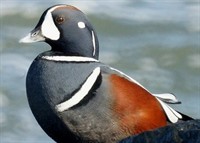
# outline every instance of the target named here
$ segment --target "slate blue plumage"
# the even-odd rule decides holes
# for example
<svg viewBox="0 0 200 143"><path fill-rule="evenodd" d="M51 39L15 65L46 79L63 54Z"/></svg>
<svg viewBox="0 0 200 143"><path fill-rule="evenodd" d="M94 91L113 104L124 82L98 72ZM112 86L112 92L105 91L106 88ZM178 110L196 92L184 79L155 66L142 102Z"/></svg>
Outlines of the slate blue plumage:
<svg viewBox="0 0 200 143"><path fill-rule="evenodd" d="M51 46L51 50L38 55L31 65L27 74L26 85L28 101L31 109L36 119L45 132L54 140L61 143L65 142L76 143L82 142L109 143L113 143L131 135L161 127L167 125L168 121L175 123L180 119L184 119L185 116L169 107L165 102L172 103L179 103L173 94L153 94L136 81L123 73L113 68L98 61L99 53L99 45L97 36L95 30L86 17L80 10L72 6L66 5L57 5L49 8L44 12L34 30L19 42L29 43L42 41L47 43Z"/></svg>

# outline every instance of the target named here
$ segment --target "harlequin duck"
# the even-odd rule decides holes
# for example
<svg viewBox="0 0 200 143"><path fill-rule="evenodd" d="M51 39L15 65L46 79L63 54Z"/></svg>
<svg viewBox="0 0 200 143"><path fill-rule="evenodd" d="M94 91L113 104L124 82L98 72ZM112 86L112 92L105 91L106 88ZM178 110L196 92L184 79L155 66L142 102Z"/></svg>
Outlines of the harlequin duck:
<svg viewBox="0 0 200 143"><path fill-rule="evenodd" d="M175 124L180 118L182 121L190 118L176 111L165 103L180 103L173 94L153 94L136 81L122 72L102 63L98 60L99 48L98 39L95 30L86 17L80 10L75 7L68 5L57 5L49 8L44 12L35 28L24 38L19 42L28 43L43 41L47 43L51 46L51 50L43 53L36 57L29 69L27 76L26 83L27 95L30 107L36 119L45 132L53 139L57 142L64 143L68 142L73 143L86 143L90 142L101 143L112 143L117 142L126 137L146 131L165 126L170 122Z"/></svg>

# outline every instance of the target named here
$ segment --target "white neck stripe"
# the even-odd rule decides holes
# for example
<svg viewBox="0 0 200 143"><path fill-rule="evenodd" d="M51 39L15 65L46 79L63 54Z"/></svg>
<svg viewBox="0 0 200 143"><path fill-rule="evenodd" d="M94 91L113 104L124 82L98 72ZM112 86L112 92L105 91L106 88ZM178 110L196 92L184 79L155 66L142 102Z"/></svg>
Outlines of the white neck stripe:
<svg viewBox="0 0 200 143"><path fill-rule="evenodd" d="M81 87L71 98L64 102L59 104L55 107L58 112L62 112L69 109L70 108L76 105L86 96L87 96L87 95L96 81L100 73L100 67L98 67L94 69L90 76L89 76Z"/></svg>
<svg viewBox="0 0 200 143"><path fill-rule="evenodd" d="M42 56L42 58L50 61L54 61L69 62L99 62L99 61L93 58L87 57L73 56Z"/></svg>
<svg viewBox="0 0 200 143"><path fill-rule="evenodd" d="M93 51L93 57L95 55L96 47L95 38L93 30L92 32L92 36L93 48L94 48Z"/></svg>

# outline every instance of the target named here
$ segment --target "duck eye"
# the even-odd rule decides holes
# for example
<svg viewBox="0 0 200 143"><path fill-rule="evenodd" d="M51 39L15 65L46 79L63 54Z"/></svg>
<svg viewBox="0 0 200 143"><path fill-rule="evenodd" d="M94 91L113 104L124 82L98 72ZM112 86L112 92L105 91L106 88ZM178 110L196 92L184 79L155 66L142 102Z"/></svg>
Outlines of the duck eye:
<svg viewBox="0 0 200 143"><path fill-rule="evenodd" d="M37 31L33 33L32 32L31 36L34 37L38 34L38 31Z"/></svg>
<svg viewBox="0 0 200 143"><path fill-rule="evenodd" d="M56 23L61 24L62 24L65 20L63 16L59 16L55 19Z"/></svg>

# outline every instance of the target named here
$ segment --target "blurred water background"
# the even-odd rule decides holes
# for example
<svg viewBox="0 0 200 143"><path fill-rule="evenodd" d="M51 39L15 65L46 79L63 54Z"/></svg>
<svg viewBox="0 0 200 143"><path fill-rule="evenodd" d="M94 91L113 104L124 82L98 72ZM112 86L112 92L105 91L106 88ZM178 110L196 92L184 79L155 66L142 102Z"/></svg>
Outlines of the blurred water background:
<svg viewBox="0 0 200 143"><path fill-rule="evenodd" d="M183 103L172 107L195 118L200 118L200 2L197 0L162 0L158 1L154 0L104 0L100 1L94 0L81 1L53 0L0 0L0 22L1 26L0 31L0 117L0 143L53 143L53 141L44 133L35 120L29 108L26 96L25 83L26 74L29 67L34 58L40 53L51 48L45 43L25 44L19 44L18 40L24 36L35 27L43 11L47 8L55 4L70 4L77 7L86 13L98 33L100 44L100 60L126 73L138 81L153 93L163 93L167 92L174 93Z"/></svg>

